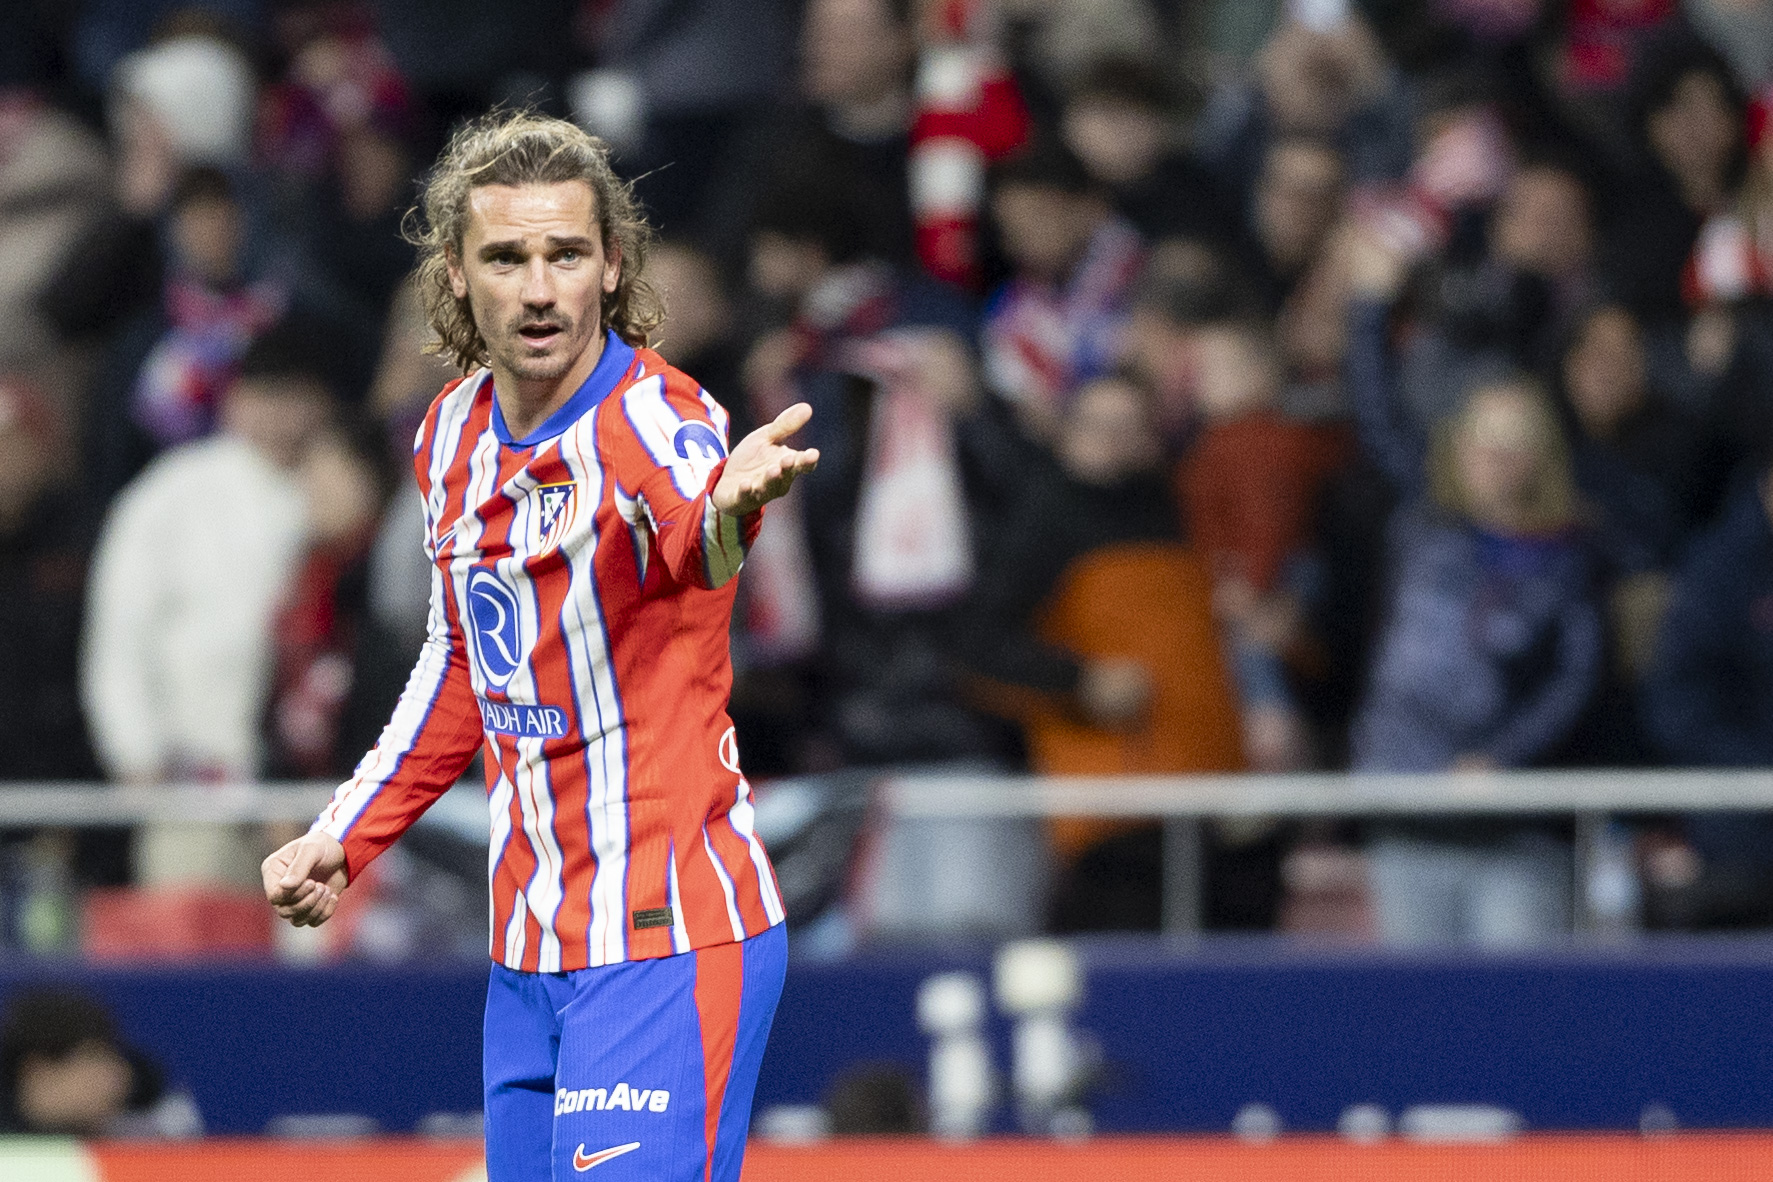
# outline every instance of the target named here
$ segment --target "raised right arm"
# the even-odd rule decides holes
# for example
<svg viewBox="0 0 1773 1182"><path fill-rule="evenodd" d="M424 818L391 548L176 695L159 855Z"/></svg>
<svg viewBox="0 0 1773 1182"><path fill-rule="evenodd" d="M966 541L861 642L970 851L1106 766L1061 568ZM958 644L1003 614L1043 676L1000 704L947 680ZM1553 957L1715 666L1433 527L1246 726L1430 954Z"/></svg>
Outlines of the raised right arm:
<svg viewBox="0 0 1773 1182"><path fill-rule="evenodd" d="M1374 299L1360 298L1352 302L1345 366L1346 389L1362 448L1402 495L1418 494L1427 484L1426 464L1427 442L1410 422L1400 403L1395 365L1389 340L1390 305Z"/></svg>

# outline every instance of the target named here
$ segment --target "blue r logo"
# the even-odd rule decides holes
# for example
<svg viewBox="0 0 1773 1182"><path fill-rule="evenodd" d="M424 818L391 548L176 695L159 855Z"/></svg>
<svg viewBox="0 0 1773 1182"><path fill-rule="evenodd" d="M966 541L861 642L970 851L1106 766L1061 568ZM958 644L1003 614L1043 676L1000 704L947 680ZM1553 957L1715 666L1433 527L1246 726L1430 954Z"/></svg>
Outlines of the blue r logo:
<svg viewBox="0 0 1773 1182"><path fill-rule="evenodd" d="M469 619L474 637L474 648L486 681L490 686L503 689L523 662L517 594L489 569L479 566L470 573L467 584Z"/></svg>

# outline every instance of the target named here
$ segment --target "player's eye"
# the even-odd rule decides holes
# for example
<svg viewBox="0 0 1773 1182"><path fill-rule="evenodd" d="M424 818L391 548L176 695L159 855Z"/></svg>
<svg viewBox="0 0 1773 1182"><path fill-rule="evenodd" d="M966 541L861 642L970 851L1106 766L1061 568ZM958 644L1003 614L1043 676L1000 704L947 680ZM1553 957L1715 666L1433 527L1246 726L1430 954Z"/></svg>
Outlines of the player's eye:
<svg viewBox="0 0 1773 1182"><path fill-rule="evenodd" d="M511 266L516 265L521 261L514 252L502 251L492 255L489 260L493 265L502 266Z"/></svg>
<svg viewBox="0 0 1773 1182"><path fill-rule="evenodd" d="M581 259L581 252L575 248L567 248L559 252L555 257L557 262L570 263L575 263Z"/></svg>

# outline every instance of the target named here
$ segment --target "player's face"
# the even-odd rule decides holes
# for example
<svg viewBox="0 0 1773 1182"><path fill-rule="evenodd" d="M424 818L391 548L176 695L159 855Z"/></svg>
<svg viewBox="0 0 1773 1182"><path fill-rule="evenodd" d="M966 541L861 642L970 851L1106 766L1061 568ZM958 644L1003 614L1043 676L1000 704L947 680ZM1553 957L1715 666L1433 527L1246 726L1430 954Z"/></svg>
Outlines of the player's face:
<svg viewBox="0 0 1773 1182"><path fill-rule="evenodd" d="M555 382L569 375L580 362L600 352L602 298L616 289L620 273L620 251L606 254L599 231L595 197L587 182L572 181L551 184L485 185L470 191L468 223L459 256L450 259L450 281L457 298L467 298L495 371L525 382Z"/></svg>

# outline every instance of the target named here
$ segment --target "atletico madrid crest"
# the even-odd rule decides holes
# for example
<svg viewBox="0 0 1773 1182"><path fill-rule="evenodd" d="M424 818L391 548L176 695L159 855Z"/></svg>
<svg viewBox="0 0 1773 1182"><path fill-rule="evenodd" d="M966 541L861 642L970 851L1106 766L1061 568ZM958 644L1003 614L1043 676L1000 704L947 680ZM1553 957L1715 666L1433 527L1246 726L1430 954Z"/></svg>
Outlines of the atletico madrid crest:
<svg viewBox="0 0 1773 1182"><path fill-rule="evenodd" d="M533 553L538 554L552 550L558 545L572 524L576 512L575 484L568 482L538 486L534 493L537 511L533 516L536 536Z"/></svg>

